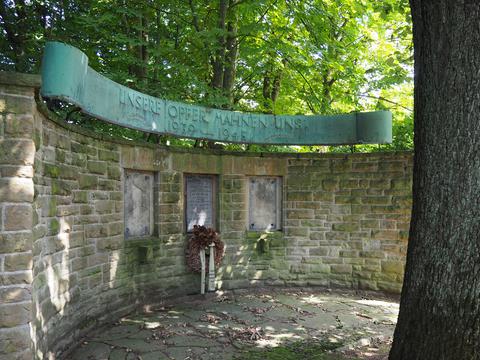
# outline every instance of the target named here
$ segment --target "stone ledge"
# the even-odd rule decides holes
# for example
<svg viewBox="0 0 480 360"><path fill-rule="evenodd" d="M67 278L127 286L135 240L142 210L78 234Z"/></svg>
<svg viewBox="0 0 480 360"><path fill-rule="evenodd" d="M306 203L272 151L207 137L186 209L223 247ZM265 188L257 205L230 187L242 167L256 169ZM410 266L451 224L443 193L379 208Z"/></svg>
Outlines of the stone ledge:
<svg viewBox="0 0 480 360"><path fill-rule="evenodd" d="M12 85L30 87L36 88L40 88L41 84L41 76L37 74L27 74L14 72L10 72L0 71L0 84Z"/></svg>

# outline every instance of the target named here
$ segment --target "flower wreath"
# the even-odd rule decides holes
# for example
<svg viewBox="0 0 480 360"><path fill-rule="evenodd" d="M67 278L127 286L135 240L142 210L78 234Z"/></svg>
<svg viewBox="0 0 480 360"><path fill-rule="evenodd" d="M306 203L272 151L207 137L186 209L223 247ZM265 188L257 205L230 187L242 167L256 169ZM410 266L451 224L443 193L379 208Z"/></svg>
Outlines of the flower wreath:
<svg viewBox="0 0 480 360"><path fill-rule="evenodd" d="M194 225L192 233L189 239L186 257L187 264L190 270L194 272L201 272L200 250L203 249L208 248L211 243L213 243L215 248L214 255L215 269L219 266L224 256L225 245L221 240L217 232L211 228L207 228L203 226ZM208 260L205 265L208 271Z"/></svg>

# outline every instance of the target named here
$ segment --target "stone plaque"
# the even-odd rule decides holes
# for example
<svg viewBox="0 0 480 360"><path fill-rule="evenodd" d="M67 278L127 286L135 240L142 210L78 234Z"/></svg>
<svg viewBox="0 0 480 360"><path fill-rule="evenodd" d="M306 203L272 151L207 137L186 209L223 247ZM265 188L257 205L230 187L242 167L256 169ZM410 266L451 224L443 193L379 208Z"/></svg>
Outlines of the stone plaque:
<svg viewBox="0 0 480 360"><path fill-rule="evenodd" d="M248 226L249 230L260 231L279 230L281 227L281 215L282 193L281 178L277 177L251 177L249 183L249 222Z"/></svg>
<svg viewBox="0 0 480 360"><path fill-rule="evenodd" d="M152 235L153 231L153 174L145 172L125 171L124 199L125 227L125 237L139 237Z"/></svg>
<svg viewBox="0 0 480 360"><path fill-rule="evenodd" d="M214 221L214 177L207 175L187 175L185 180L186 188L186 219L187 231L191 231L194 225L202 225L208 227L213 227Z"/></svg>

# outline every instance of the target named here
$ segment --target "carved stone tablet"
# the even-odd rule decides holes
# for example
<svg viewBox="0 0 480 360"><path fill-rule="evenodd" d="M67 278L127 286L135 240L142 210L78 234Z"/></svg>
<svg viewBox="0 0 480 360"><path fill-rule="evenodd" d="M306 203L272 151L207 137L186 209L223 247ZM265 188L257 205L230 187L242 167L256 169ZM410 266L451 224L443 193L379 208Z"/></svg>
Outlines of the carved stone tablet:
<svg viewBox="0 0 480 360"><path fill-rule="evenodd" d="M125 195L124 199L125 219L125 237L139 237L152 235L153 225L153 173L126 171L125 176L125 185L124 189Z"/></svg>
<svg viewBox="0 0 480 360"><path fill-rule="evenodd" d="M186 219L187 231L191 231L194 225L202 225L208 227L213 227L214 207L213 199L214 183L214 177L206 175L186 175Z"/></svg>
<svg viewBox="0 0 480 360"><path fill-rule="evenodd" d="M276 230L281 229L281 178L275 177L251 177L249 183L249 222L248 226L249 230L259 231Z"/></svg>

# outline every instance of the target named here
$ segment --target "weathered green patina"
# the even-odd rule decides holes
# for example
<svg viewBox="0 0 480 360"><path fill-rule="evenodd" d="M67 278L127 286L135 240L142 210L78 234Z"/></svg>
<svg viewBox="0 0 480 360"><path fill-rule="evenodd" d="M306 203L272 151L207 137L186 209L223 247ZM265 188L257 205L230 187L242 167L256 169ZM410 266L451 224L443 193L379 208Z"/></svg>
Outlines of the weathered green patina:
<svg viewBox="0 0 480 360"><path fill-rule="evenodd" d="M70 102L80 107L82 111L100 119L123 126L148 132L166 134L187 138L204 139L226 142L298 145L322 145L376 143L389 143L392 139L392 120L391 113L387 111L366 112L327 116L279 115L270 115L238 112L204 107L161 99L147 95L116 83L94 71L88 65L88 58L83 52L71 46L57 42L49 42L46 46L42 67L42 86L41 93L43 97L56 98Z"/></svg>

